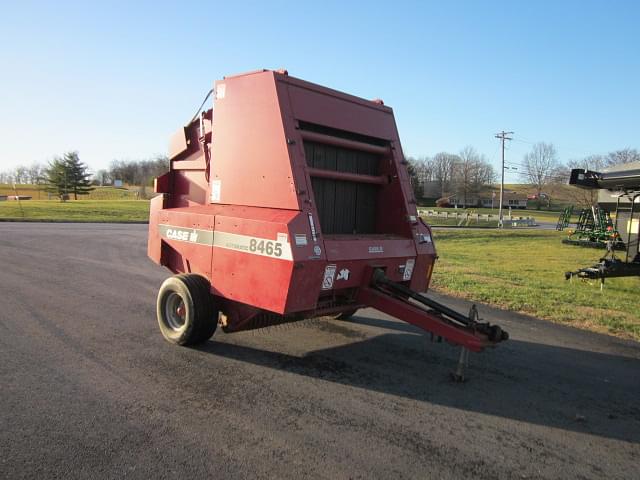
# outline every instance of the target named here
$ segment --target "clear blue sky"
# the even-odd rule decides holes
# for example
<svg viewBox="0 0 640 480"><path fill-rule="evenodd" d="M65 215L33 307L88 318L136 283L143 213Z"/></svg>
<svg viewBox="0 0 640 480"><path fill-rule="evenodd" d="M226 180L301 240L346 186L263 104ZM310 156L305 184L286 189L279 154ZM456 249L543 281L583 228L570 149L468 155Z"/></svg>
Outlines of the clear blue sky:
<svg viewBox="0 0 640 480"><path fill-rule="evenodd" d="M519 162L534 141L554 142L562 161L593 153L640 145L640 1L392 2L240 2L11 2L4 0L0 12L0 171L21 164L46 161L67 150L79 150L81 159L95 169L107 166L112 159L139 159L165 152L169 135L190 118L215 78L257 68L287 68L291 75L368 98L380 97L394 109L406 155L423 156L473 145L497 164L500 155L494 133L502 129L516 131L507 156Z"/></svg>

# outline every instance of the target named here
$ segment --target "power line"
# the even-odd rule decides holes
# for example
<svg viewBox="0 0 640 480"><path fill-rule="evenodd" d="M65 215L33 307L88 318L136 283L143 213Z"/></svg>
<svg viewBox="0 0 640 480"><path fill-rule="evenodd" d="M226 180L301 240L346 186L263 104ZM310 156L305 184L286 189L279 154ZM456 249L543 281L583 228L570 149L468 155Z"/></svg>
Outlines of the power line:
<svg viewBox="0 0 640 480"><path fill-rule="evenodd" d="M500 190L499 209L499 228L503 228L503 206L504 188L505 166L505 140L512 140L513 137L509 137L508 135L513 135L515 132L507 132L503 131L495 135L495 137L501 140L502 151L501 180Z"/></svg>

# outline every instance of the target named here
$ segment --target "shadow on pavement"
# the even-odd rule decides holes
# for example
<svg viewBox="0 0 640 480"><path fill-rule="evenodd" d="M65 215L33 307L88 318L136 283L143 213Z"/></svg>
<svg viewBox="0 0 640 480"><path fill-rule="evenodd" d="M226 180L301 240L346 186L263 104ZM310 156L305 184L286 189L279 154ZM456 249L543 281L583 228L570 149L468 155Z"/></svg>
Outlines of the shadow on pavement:
<svg viewBox="0 0 640 480"><path fill-rule="evenodd" d="M419 401L546 426L632 442L640 444L640 360L631 358L515 340L511 340L498 348L471 356L467 383L459 384L451 382L448 375L455 367L459 349L446 344L433 344L411 327L395 322L357 317L354 322L383 327L415 333L387 333L343 346L312 351L302 357L219 341L209 342L197 350L307 377L399 396Z"/></svg>

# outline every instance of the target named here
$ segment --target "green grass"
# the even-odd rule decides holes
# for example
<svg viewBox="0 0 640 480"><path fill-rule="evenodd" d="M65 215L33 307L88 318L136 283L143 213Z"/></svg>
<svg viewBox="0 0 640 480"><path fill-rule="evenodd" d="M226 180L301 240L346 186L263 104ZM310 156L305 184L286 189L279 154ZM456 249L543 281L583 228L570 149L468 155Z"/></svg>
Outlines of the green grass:
<svg viewBox="0 0 640 480"><path fill-rule="evenodd" d="M423 217L428 224L432 226L459 226L461 219L448 218L448 219L441 218L435 217L428 217ZM498 221L484 221L486 220L477 221L471 218L467 223L466 219L463 223L462 221L462 226L469 226L481 228L498 228Z"/></svg>
<svg viewBox="0 0 640 480"><path fill-rule="evenodd" d="M602 332L640 340L640 279L632 277L606 280L604 291L600 291L598 282L585 282L575 279L571 283L564 279L564 272L591 265L597 262L602 251L561 244L561 240L564 236L563 232L534 230L455 230L434 231L439 259L434 270L432 286L445 293L554 321Z"/></svg>
<svg viewBox="0 0 640 480"><path fill-rule="evenodd" d="M136 194L140 189L140 187L122 188L117 188L109 186L98 186L87 195L83 195L81 199L88 200L131 200L136 199ZM33 200L48 200L48 194L42 190L38 189L36 185L28 184L18 184L14 190L13 185L0 184L0 195L15 195L17 191L18 195L32 196ZM145 192L149 193L152 189L148 186Z"/></svg>
<svg viewBox="0 0 640 480"><path fill-rule="evenodd" d="M149 202L141 200L137 201L129 200L83 200L62 202L58 201L36 200L18 201L0 201L0 220L49 221L112 222L147 221L149 213Z"/></svg>

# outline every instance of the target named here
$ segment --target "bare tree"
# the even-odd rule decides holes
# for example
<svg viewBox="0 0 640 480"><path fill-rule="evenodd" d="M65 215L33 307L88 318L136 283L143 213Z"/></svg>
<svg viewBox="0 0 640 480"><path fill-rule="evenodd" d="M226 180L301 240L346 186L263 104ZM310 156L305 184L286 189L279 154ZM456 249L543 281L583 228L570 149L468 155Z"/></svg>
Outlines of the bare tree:
<svg viewBox="0 0 640 480"><path fill-rule="evenodd" d="M454 164L458 161L458 156L445 152L440 152L434 156L431 162L432 165L433 179L439 183L440 187L440 195L441 197L450 192L450 189L452 184Z"/></svg>
<svg viewBox="0 0 640 480"><path fill-rule="evenodd" d="M458 160L454 163L453 176L453 181L455 189L457 195L461 196L466 206L470 196L479 194L482 188L492 183L495 178L495 173L492 166L488 162L485 156L479 154L472 146L466 146L458 155Z"/></svg>
<svg viewBox="0 0 640 480"><path fill-rule="evenodd" d="M576 168L587 170L600 171L607 166L607 157L603 155L591 155L578 159L570 160L567 164L566 174L563 175L568 182L571 169L578 169ZM586 207L591 206L597 203L598 195L598 190L596 189L571 188L569 195L576 204Z"/></svg>
<svg viewBox="0 0 640 480"><path fill-rule="evenodd" d="M522 175L528 183L535 187L538 200L538 207L540 204L540 199L543 189L548 185L557 182L560 175L560 165L557 158L556 150L553 144L541 142L534 145L531 151L524 156L524 170Z"/></svg>
<svg viewBox="0 0 640 480"><path fill-rule="evenodd" d="M605 161L607 166L611 166L619 164L629 163L633 162L640 161L640 152L636 149L627 148L619 150L610 152L606 157Z"/></svg>

